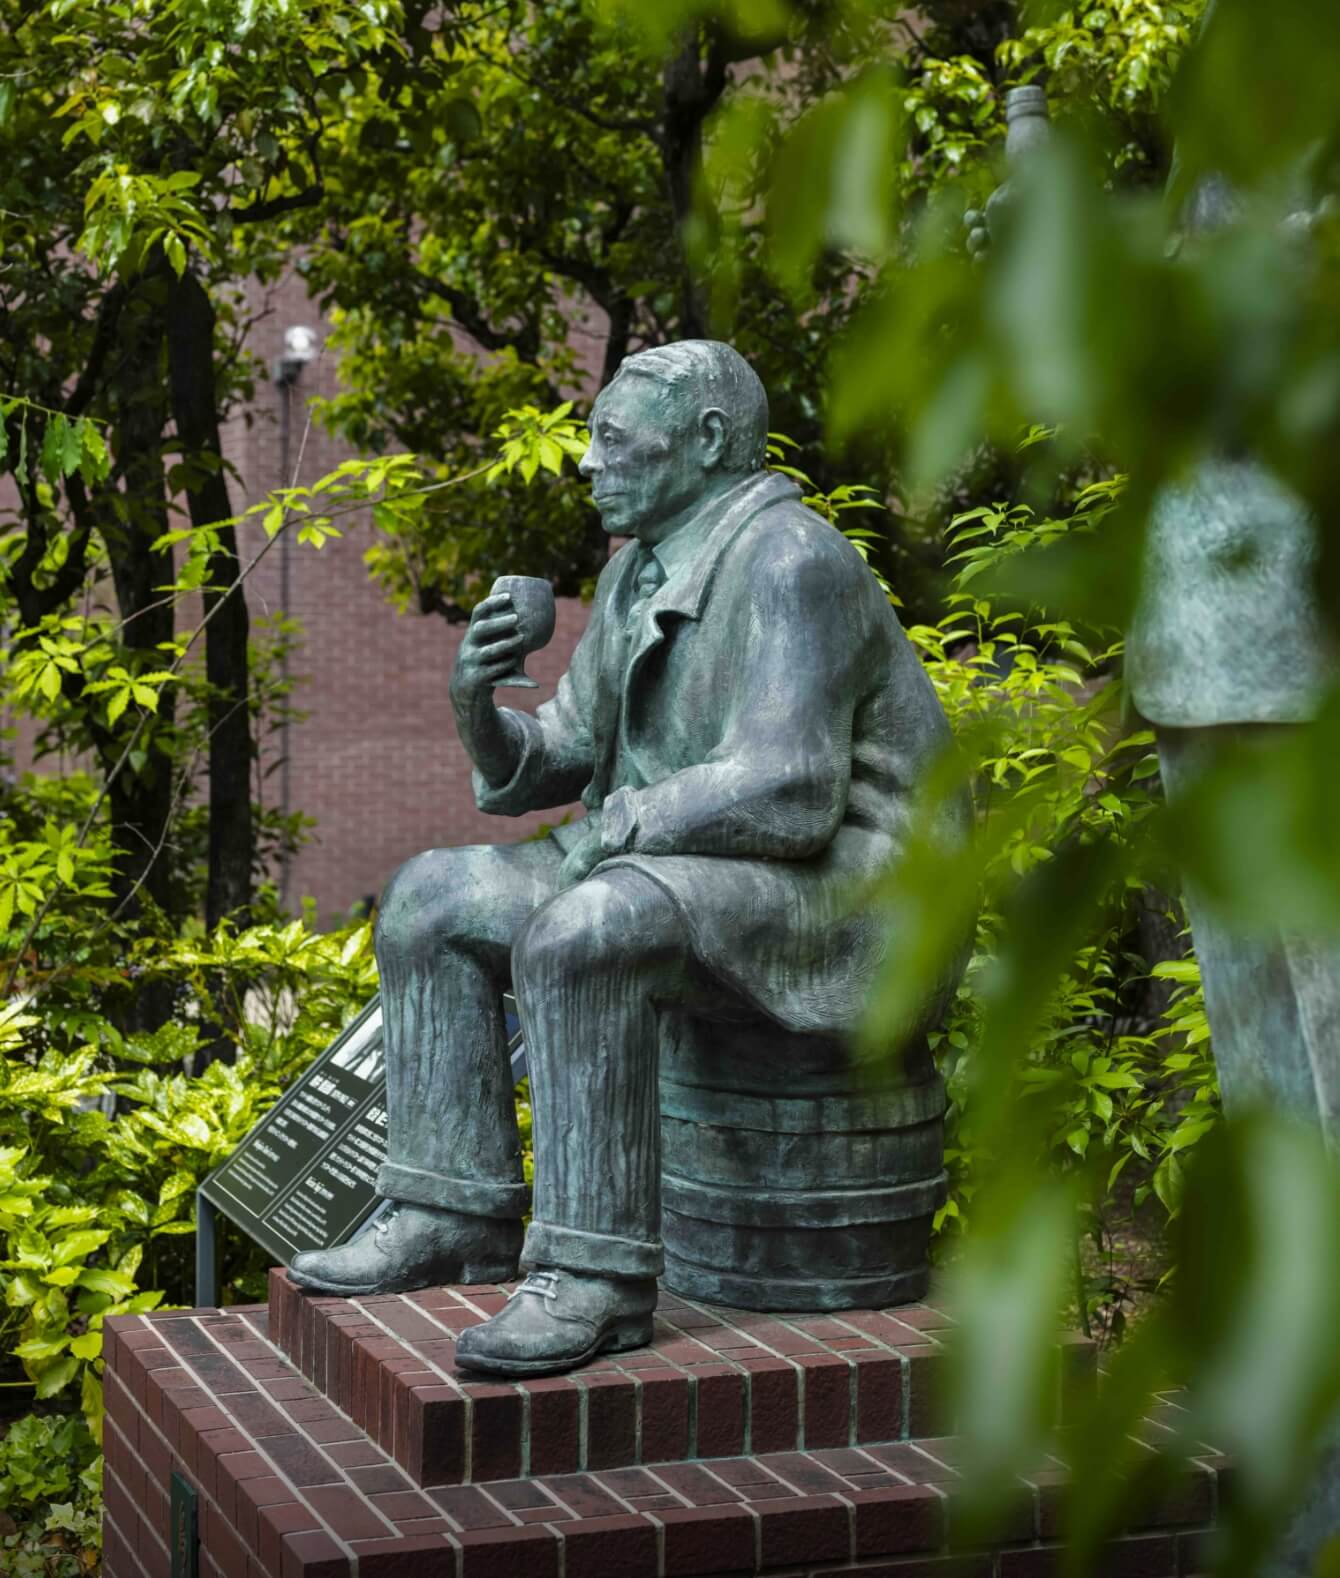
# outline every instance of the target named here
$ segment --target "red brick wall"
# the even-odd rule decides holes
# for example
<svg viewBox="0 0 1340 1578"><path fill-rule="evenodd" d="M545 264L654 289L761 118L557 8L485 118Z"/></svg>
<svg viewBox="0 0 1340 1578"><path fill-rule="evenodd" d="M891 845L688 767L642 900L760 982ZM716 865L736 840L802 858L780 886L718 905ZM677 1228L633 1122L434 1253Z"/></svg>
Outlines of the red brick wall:
<svg viewBox="0 0 1340 1578"><path fill-rule="evenodd" d="M362 517L350 517L345 536L318 551L295 543L290 550L291 613L304 625L305 641L292 669L305 678L294 700L309 716L290 731L291 804L317 820L313 838L294 863L287 892L293 905L306 894L315 897L322 920L331 920L365 896L379 892L399 864L421 850L435 846L511 841L561 817L563 810L513 820L482 815L474 807L468 758L455 736L446 687L462 631L437 617L395 613L361 562L370 532ZM251 424L231 422L224 444L246 487L236 486L235 510L280 483L280 390L260 384ZM579 602L561 602L554 642L527 663L542 690L506 692L507 705L530 709L551 694L586 623L587 611ZM270 311L253 333L251 348L272 365L290 324L322 325L299 276L292 276L269 292ZM332 352L307 367L293 393L290 480L302 441L306 400L335 391L337 366ZM313 425L307 437L297 480L309 484L352 453ZM279 607L280 551L276 546L259 565L248 588L254 618ZM266 801L278 800L281 775L277 770L265 782ZM258 527L245 531L244 556L264 540Z"/></svg>

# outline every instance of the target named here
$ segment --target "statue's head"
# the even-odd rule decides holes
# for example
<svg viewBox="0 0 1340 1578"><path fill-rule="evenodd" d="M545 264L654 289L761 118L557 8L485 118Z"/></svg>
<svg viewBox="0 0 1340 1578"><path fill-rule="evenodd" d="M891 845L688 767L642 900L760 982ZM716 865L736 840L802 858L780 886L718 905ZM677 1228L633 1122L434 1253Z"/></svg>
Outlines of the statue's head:
<svg viewBox="0 0 1340 1578"><path fill-rule="evenodd" d="M769 410L763 385L748 363L730 346L715 341L685 340L625 357L613 381L598 396L591 419L591 444L579 468L593 483L593 496L607 532L658 541L698 504L765 465Z"/></svg>

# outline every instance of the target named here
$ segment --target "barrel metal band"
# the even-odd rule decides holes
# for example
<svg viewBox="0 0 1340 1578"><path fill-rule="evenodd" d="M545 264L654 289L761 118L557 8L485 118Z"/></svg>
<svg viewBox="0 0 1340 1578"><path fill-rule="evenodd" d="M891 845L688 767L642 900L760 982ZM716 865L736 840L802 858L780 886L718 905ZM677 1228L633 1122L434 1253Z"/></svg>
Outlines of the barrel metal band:
<svg viewBox="0 0 1340 1578"><path fill-rule="evenodd" d="M666 1173L662 1179L663 1208L698 1220L746 1226L775 1227L780 1217L788 1226L822 1228L891 1222L927 1215L940 1207L947 1195L947 1176L943 1171L930 1178L888 1187L835 1190L740 1189L716 1184L705 1184Z"/></svg>
<svg viewBox="0 0 1340 1578"><path fill-rule="evenodd" d="M942 1117L947 1105L944 1081L938 1078L892 1089L863 1092L858 1085L850 1096L772 1097L680 1084L663 1078L659 1086L662 1116L723 1127L792 1133L826 1133L894 1131Z"/></svg>
<svg viewBox="0 0 1340 1578"><path fill-rule="evenodd" d="M666 1252L665 1285L684 1296L749 1309L766 1309L773 1312L866 1309L878 1309L923 1298L927 1292L928 1272L925 1264L906 1270L847 1278L827 1277L822 1279L785 1277L768 1270L752 1273L701 1264L668 1248Z"/></svg>

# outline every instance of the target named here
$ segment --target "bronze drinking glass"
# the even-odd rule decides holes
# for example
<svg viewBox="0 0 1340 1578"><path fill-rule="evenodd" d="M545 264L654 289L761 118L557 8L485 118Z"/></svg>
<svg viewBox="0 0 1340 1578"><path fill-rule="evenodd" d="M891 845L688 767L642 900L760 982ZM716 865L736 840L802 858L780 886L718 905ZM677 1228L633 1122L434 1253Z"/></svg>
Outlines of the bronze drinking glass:
<svg viewBox="0 0 1340 1578"><path fill-rule="evenodd" d="M524 637L524 643L517 651L514 669L492 681L494 687L538 688L537 682L526 675L523 662L527 656L548 644L554 632L556 615L554 594L550 582L540 578L521 576L501 576L494 582L489 595L507 594L518 619L518 633Z"/></svg>

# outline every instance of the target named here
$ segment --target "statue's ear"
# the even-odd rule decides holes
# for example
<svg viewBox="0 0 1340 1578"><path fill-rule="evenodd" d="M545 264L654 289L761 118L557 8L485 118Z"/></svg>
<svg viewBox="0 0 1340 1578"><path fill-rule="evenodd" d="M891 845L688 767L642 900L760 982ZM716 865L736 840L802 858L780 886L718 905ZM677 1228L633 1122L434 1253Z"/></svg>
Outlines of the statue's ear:
<svg viewBox="0 0 1340 1578"><path fill-rule="evenodd" d="M702 438L702 456L705 469L714 469L722 462L727 442L727 420L723 411L717 408L709 408L702 413L700 420L700 431Z"/></svg>

